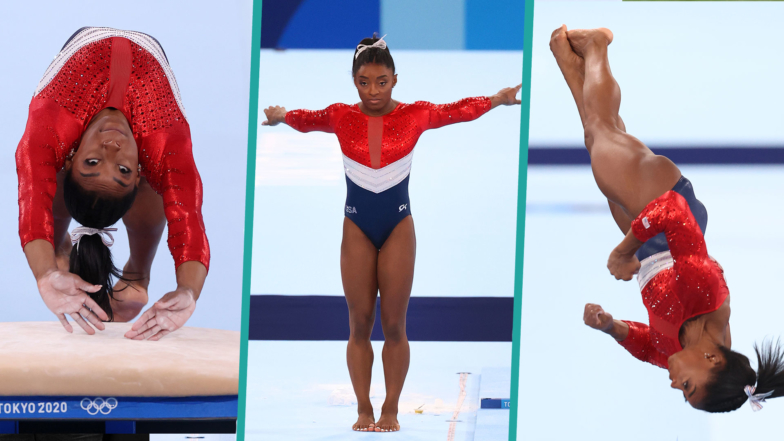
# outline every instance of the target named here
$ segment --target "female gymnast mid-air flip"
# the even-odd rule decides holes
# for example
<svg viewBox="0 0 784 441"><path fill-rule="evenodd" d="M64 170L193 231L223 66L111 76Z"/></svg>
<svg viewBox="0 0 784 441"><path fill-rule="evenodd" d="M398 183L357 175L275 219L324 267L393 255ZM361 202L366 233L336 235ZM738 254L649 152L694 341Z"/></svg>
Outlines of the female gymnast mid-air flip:
<svg viewBox="0 0 784 441"><path fill-rule="evenodd" d="M755 348L759 369L755 372L746 356L731 350L730 317L730 296L721 265L708 254L703 235L707 224L707 210L695 196L691 183L668 158L655 154L639 140L626 133L624 123L619 115L620 89L610 70L607 49L614 36L608 29L570 30L563 26L552 33L550 47L575 100L584 129L586 146L591 158L591 166L597 185L608 201L613 218L626 237L610 254L607 266L613 276L628 282L636 272L650 324L616 320L599 305L587 304L584 311L584 324L610 335L635 357L668 370L672 387L681 390L686 401L695 408L710 412L728 412L736 409L749 399L753 410L759 410L765 399L784 395L784 356L778 344L769 343Z"/></svg>
<svg viewBox="0 0 784 441"><path fill-rule="evenodd" d="M350 317L350 334L347 351L349 373L358 401L358 418L353 430L384 432L400 430L397 418L399 399L409 366L410 352L406 332L406 313L413 281L416 242L408 191L409 175L414 148L422 132L450 124L474 120L497 106L521 104L515 97L521 86L506 88L491 97L467 98L447 105L435 105L428 102L401 103L392 99L392 92L397 82L394 62L383 38L372 37L361 41L354 54L352 76L361 101L357 105L334 104L321 111L296 110L288 111L277 105L264 110L267 118L262 124L272 126L282 122L301 132L320 131L337 134L343 154L347 188L341 252L341 274ZM386 390L386 398L376 423L369 395L374 354L370 339L374 322L376 297L380 296L380 314L385 341L382 353Z"/></svg>
<svg viewBox="0 0 784 441"><path fill-rule="evenodd" d="M160 240L168 221L168 244L175 261L177 287L145 311L126 334L127 338L157 340L184 325L195 309L209 266L209 247L201 214L202 183L193 159L190 131L182 106L178 86L163 50L155 38L142 33L101 27L81 28L71 37L48 68L30 103L26 129L15 154L19 184L19 231L21 243L44 303L58 318L68 332L73 332L67 314L90 335L105 328L103 321L128 321L136 317L147 303L151 267ZM122 219L127 229L131 255L122 272L114 266L109 248L113 242L111 225ZM82 225L67 233L72 218Z"/></svg>

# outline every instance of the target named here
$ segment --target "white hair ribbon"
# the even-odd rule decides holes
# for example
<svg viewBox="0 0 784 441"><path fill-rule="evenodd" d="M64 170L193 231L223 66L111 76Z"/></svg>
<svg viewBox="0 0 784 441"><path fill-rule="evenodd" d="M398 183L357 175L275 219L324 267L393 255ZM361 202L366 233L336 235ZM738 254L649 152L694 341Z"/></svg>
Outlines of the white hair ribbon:
<svg viewBox="0 0 784 441"><path fill-rule="evenodd" d="M386 36L386 34L374 43L370 45L360 44L357 47L357 51L355 55L355 59L364 51L370 48L374 47L382 49L386 49L387 46L385 41L383 40Z"/></svg>
<svg viewBox="0 0 784 441"><path fill-rule="evenodd" d="M113 237L110 232L117 231L117 228L112 228L98 229L81 226L72 230L70 234L72 245L76 245L78 251L80 239L84 236L98 234L102 241L107 247L111 247L113 245L114 241Z"/></svg>
<svg viewBox="0 0 784 441"><path fill-rule="evenodd" d="M750 404L752 408L755 412L762 409L761 403L765 402L766 398L773 394L773 390L763 394L755 394L756 387L748 385L744 387L744 390L749 399Z"/></svg>

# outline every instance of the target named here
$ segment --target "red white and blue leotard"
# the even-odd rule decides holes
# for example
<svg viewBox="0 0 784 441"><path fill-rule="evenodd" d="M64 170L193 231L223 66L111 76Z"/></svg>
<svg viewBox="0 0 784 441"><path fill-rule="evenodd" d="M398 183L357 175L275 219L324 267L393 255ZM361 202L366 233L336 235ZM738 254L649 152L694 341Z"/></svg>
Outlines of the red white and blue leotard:
<svg viewBox="0 0 784 441"><path fill-rule="evenodd" d="M670 191L649 203L632 223L632 231L636 238L644 243L663 231L669 250L655 254L642 261L638 278L644 303L649 313L649 325L625 320L629 327L629 335L620 344L637 358L663 368L668 368L668 357L682 350L678 337L681 327L685 321L696 316L716 311L723 304L729 293L721 266L708 254L702 231L685 198L676 191Z"/></svg>
<svg viewBox="0 0 784 441"><path fill-rule="evenodd" d="M155 39L143 33L105 28L82 28L70 39L48 68L31 101L26 129L16 151L16 161L19 184L19 234L23 247L32 240L45 239L55 247L52 205L56 189L56 174L63 168L67 154L78 147L82 135L95 115L102 110L111 107L120 110L128 121L138 147L142 174L156 192L162 195L168 226L168 245L177 267L185 261L199 261L209 268L210 251L201 212L202 200L202 183L193 159L190 131L182 105L176 81L163 50Z"/></svg>
<svg viewBox="0 0 784 441"><path fill-rule="evenodd" d="M488 97L465 98L452 104L436 105L422 101L411 104L399 103L391 113L377 117L368 116L361 111L358 105L334 104L321 111L295 110L286 113L286 124L301 132L319 131L337 134L343 155L347 186L347 196L345 213L366 235L379 250L397 224L411 213L408 192L408 184L414 148L420 136L425 130L438 128L450 124L474 120L490 110L491 103Z"/></svg>

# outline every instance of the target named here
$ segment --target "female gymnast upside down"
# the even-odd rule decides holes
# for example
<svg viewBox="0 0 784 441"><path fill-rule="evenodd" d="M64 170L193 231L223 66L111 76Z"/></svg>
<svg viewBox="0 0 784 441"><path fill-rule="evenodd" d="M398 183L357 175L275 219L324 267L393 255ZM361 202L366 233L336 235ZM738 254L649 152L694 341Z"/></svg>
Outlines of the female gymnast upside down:
<svg viewBox="0 0 784 441"><path fill-rule="evenodd" d="M168 220L168 244L175 261L178 286L145 311L126 334L127 338L157 340L184 325L192 314L206 277L209 263L209 247L201 214L202 184L192 156L190 130L181 103L177 84L162 48L155 39L143 33L105 28L81 28L71 37L48 68L31 101L26 129L15 153L19 183L19 232L22 246L42 298L68 332L73 332L67 314L89 334L105 329L102 321L131 321L147 303L151 266L165 226ZM114 266L108 246L113 243L110 226L122 219L127 229L131 256L121 272ZM72 217L83 226L67 234Z"/></svg>
<svg viewBox="0 0 784 441"><path fill-rule="evenodd" d="M608 29L570 30L563 26L552 33L550 47L575 100L585 130L585 143L591 158L591 166L597 185L608 200L613 218L626 236L610 255L607 266L616 279L629 280L637 273L643 300L649 314L649 325L628 321L616 320L599 305L586 304L584 314L584 324L610 335L635 357L668 370L672 387L682 391L685 399L695 408L710 412L727 412L737 409L748 399L756 411L765 399L784 395L784 355L778 344L764 344L756 350L759 371L752 370L748 357L731 350L730 317L730 296L721 265L708 254L703 235L707 224L707 210L695 196L691 183L668 158L655 154L640 141L627 133L619 112L621 92L610 70L607 49L614 36Z"/></svg>
<svg viewBox="0 0 784 441"><path fill-rule="evenodd" d="M383 432L399 430L398 403L409 366L410 352L406 332L406 313L413 281L416 242L408 191L409 175L414 147L422 132L450 124L474 120L497 106L521 104L515 97L521 86L506 88L491 97L467 98L451 104L435 105L428 102L401 103L392 99L392 91L397 82L394 61L383 39L374 37L362 40L355 51L352 74L361 101L356 105L334 104L321 111L296 110L287 112L284 107L274 106L264 110L267 118L263 125L284 123L301 132L320 131L337 134L343 154L347 191L341 250L341 274L350 317L350 334L347 351L349 373L358 401L359 418L353 426L354 430ZM376 297L380 296L380 315L385 341L382 354L387 395L376 423L369 395L374 354L370 339L374 322Z"/></svg>

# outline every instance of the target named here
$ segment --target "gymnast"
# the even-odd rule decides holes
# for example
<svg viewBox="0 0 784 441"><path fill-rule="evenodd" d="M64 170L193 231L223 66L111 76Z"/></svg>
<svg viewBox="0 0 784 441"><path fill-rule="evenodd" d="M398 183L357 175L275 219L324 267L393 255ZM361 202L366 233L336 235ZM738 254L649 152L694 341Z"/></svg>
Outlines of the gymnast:
<svg viewBox="0 0 784 441"><path fill-rule="evenodd" d="M347 191L341 250L341 274L350 317L350 335L347 348L347 359L350 377L358 400L358 419L352 430L384 432L399 431L398 403L409 366L410 351L406 333L406 313L413 282L416 243L408 190L409 176L414 148L422 132L450 124L474 120L497 106L521 104L515 97L521 86L506 88L491 97L466 98L451 104L436 105L423 101L407 104L392 100L392 92L397 82L394 62L383 38L374 37L361 40L354 53L352 75L361 101L355 105L334 104L320 111L297 110L289 111L276 105L264 110L267 118L262 124L271 126L284 123L301 132L319 131L337 134L343 154ZM381 322L385 340L382 353L386 390L386 397L377 423L369 397L374 356L370 339L375 317L376 298L380 295Z"/></svg>
<svg viewBox="0 0 784 441"><path fill-rule="evenodd" d="M616 279L629 281L636 272L650 324L616 320L599 305L587 304L584 311L584 324L610 335L635 357L668 370L672 388L681 390L686 401L695 408L710 412L727 412L737 409L748 399L755 412L766 399L784 395L784 355L778 343L767 343L755 348L759 371L752 370L748 357L731 350L730 315L730 296L721 265L708 254L703 235L707 225L707 210L696 197L691 183L668 158L655 154L640 141L627 133L619 113L620 89L610 70L607 49L614 36L608 29L570 30L563 26L552 33L550 47L575 100L584 129L586 146L591 158L591 166L597 185L608 200L613 219L626 236L609 256L607 267Z"/></svg>
<svg viewBox="0 0 784 441"><path fill-rule="evenodd" d="M159 42L144 33L89 26L74 33L48 68L31 100L26 128L15 154L19 184L19 232L23 249L45 305L56 315L68 333L74 331L65 316L69 315L88 335L104 329L103 321L129 322L147 305L151 266L164 229L168 222L168 244L175 261L177 287L144 312L124 336L128 338L157 340L183 326L194 311L209 268L209 247L201 214L202 182L193 160L190 132L174 76ZM131 255L121 271L114 266L109 248L113 242L111 225L122 219L127 231ZM72 218L82 225L68 233Z"/></svg>

